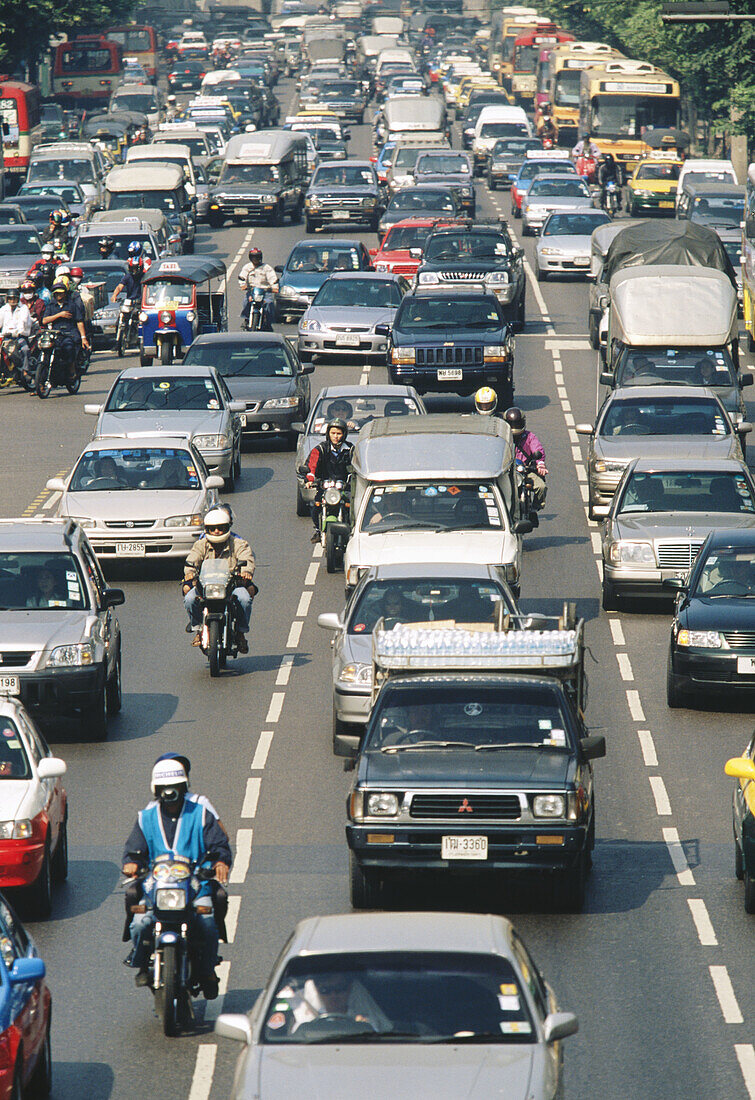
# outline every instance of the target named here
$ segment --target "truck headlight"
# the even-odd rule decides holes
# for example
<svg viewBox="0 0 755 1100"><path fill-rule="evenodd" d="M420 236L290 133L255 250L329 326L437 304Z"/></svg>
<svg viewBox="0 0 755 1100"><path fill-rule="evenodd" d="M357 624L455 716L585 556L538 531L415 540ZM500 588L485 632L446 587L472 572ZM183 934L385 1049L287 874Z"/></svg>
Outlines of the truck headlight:
<svg viewBox="0 0 755 1100"><path fill-rule="evenodd" d="M410 364L416 362L416 349L414 348L398 347L400 348L393 348L391 355L392 362L400 364Z"/></svg>
<svg viewBox="0 0 755 1100"><path fill-rule="evenodd" d="M533 800L533 816L546 818L564 818L566 815L566 801L563 795L549 794L535 796Z"/></svg>
<svg viewBox="0 0 755 1100"><path fill-rule="evenodd" d="M23 839L27 839L31 838L33 832L33 828L31 820L25 819L17 821L0 821L0 840Z"/></svg>
<svg viewBox="0 0 755 1100"><path fill-rule="evenodd" d="M677 636L677 641L678 645L687 647L688 646L702 648L721 648L723 643L719 631L708 631L680 629Z"/></svg>
<svg viewBox="0 0 755 1100"><path fill-rule="evenodd" d="M201 526L203 518L201 512L189 515L182 515L170 517L165 520L164 527L196 527Z"/></svg>
<svg viewBox="0 0 755 1100"><path fill-rule="evenodd" d="M214 435L208 434L194 436L192 441L198 449L222 449L231 446L231 440L227 435L221 434Z"/></svg>
<svg viewBox="0 0 755 1100"><path fill-rule="evenodd" d="M418 279L419 285L435 285L439 284L439 276L433 272L420 272Z"/></svg>
<svg viewBox="0 0 755 1100"><path fill-rule="evenodd" d="M635 542L620 540L610 545L609 552L609 559L612 564L627 564L649 566L655 566L655 557L652 545L646 542Z"/></svg>
<svg viewBox="0 0 755 1100"><path fill-rule="evenodd" d="M78 667L91 665L94 661L94 648L92 643L77 643L57 647L53 649L46 663L47 667Z"/></svg>
<svg viewBox="0 0 755 1100"><path fill-rule="evenodd" d="M399 800L396 794L385 792L377 792L367 795L367 816L396 816L399 811Z"/></svg>
<svg viewBox="0 0 755 1100"><path fill-rule="evenodd" d="M371 686L373 681L373 669L371 664L359 663L349 663L344 666L339 676L339 682L351 684L356 684L364 686Z"/></svg>
<svg viewBox="0 0 755 1100"><path fill-rule="evenodd" d="M167 910L177 910L185 908L186 904L186 891L180 888L166 888L156 889L155 898L155 904L158 909Z"/></svg>

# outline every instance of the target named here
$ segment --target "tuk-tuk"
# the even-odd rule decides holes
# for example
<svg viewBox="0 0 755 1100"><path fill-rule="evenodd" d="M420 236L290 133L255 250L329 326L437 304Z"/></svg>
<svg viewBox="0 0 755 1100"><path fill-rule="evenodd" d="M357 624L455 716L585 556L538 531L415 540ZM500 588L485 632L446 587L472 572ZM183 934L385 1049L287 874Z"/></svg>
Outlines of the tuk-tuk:
<svg viewBox="0 0 755 1100"><path fill-rule="evenodd" d="M227 331L227 275L225 263L214 257L203 255L194 255L162 260L152 265L142 282L142 298L139 329L141 364L145 366L151 365L156 355L165 366L171 364L175 358L181 358L197 335Z"/></svg>
<svg viewBox="0 0 755 1100"><path fill-rule="evenodd" d="M84 123L82 136L106 151L115 163L122 163L130 146L135 143L147 141L152 134L146 116L134 111L92 114Z"/></svg>

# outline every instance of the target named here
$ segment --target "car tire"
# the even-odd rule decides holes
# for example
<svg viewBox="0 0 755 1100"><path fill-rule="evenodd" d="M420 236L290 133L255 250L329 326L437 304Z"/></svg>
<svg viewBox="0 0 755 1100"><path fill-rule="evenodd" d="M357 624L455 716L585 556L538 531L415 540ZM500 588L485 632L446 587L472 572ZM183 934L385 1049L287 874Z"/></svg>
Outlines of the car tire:
<svg viewBox="0 0 755 1100"><path fill-rule="evenodd" d="M735 848L735 856L734 863L735 877L740 881L742 881L744 877L744 862L742 849L735 836L734 844Z"/></svg>
<svg viewBox="0 0 755 1100"><path fill-rule="evenodd" d="M628 206L627 212L629 217L633 218L637 216L637 209L636 205L631 201Z"/></svg>
<svg viewBox="0 0 755 1100"><path fill-rule="evenodd" d="M236 474L235 461L232 460L228 476L224 480L224 491L230 493L235 491L236 483Z"/></svg>
<svg viewBox="0 0 755 1100"><path fill-rule="evenodd" d="M593 350L597 350L599 346L599 334L597 325L592 315L588 319L588 335L590 344Z"/></svg>
<svg viewBox="0 0 755 1100"><path fill-rule="evenodd" d="M315 233L317 227L314 221L307 216L305 220L305 228L307 233Z"/></svg>
<svg viewBox="0 0 755 1100"><path fill-rule="evenodd" d="M371 909L380 907L382 896L382 887L378 876L372 871L367 871L362 868L351 851L350 853L350 901L353 909Z"/></svg>
<svg viewBox="0 0 755 1100"><path fill-rule="evenodd" d="M602 583L602 607L605 612L616 611L619 609L619 604L616 589L612 582L608 580L604 577Z"/></svg>
<svg viewBox="0 0 755 1100"><path fill-rule="evenodd" d="M27 895L28 905L34 919L48 919L52 911L52 872L49 836L45 843L43 860L38 877L32 885L27 888Z"/></svg>
<svg viewBox="0 0 755 1100"><path fill-rule="evenodd" d="M526 237L532 235L532 231L527 225L523 223L521 231L523 237Z"/></svg>
<svg viewBox="0 0 755 1100"><path fill-rule="evenodd" d="M747 914L755 914L755 876L746 869L744 871L744 907Z"/></svg>
<svg viewBox="0 0 755 1100"><path fill-rule="evenodd" d="M38 1054L37 1062L24 1095L31 1100L42 1100L49 1095L52 1089L52 1064L50 1034L50 1026L48 1022L43 1044Z"/></svg>
<svg viewBox="0 0 755 1100"><path fill-rule="evenodd" d="M669 708L675 709L689 705L689 694L682 686L682 678L673 672L671 654L669 653L667 665L666 690L667 704Z"/></svg>
<svg viewBox="0 0 755 1100"><path fill-rule="evenodd" d="M148 355L140 354L140 365L150 367L153 363L153 356Z"/></svg>
<svg viewBox="0 0 755 1100"><path fill-rule="evenodd" d="M542 271L539 265L536 260L534 267L534 271L537 282L543 282L547 281L548 273Z"/></svg>
<svg viewBox="0 0 755 1100"><path fill-rule="evenodd" d="M208 217L208 223L210 228L215 229L220 229L224 223L224 219L218 215L210 214Z"/></svg>
<svg viewBox="0 0 755 1100"><path fill-rule="evenodd" d="M121 659L120 648L116 658L114 670L112 674L108 679L106 687L106 701L108 717L112 717L119 713L122 707Z"/></svg>
<svg viewBox="0 0 755 1100"><path fill-rule="evenodd" d="M488 187L490 191L497 191L497 183L494 182L490 176L488 178Z"/></svg>
<svg viewBox="0 0 755 1100"><path fill-rule="evenodd" d="M104 685L97 697L96 701L90 706L82 709L80 715L81 730L85 739L92 741L104 741L107 736L107 712L106 689Z"/></svg>
<svg viewBox="0 0 755 1100"><path fill-rule="evenodd" d="M64 882L68 876L69 861L67 827L67 810L66 815L61 824L56 848L52 858L51 871L53 880L57 884Z"/></svg>
<svg viewBox="0 0 755 1100"><path fill-rule="evenodd" d="M310 507L308 502L304 498L302 494L301 488L297 483L296 498L296 515L299 517L305 517L310 515Z"/></svg>
<svg viewBox="0 0 755 1100"><path fill-rule="evenodd" d="M555 907L558 911L570 913L579 913L584 909L588 872L588 857L584 851L579 858L577 867L572 870L555 875L554 890L554 897Z"/></svg>
<svg viewBox="0 0 755 1100"><path fill-rule="evenodd" d="M519 299L514 327L515 331L516 332L520 333L524 331L526 323L526 284Z"/></svg>

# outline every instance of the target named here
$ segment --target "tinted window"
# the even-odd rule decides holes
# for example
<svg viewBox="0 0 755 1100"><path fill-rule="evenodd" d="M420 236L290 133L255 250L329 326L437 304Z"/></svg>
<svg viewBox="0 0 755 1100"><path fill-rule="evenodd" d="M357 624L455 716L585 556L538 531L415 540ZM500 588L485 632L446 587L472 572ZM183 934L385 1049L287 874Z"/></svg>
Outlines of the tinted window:
<svg viewBox="0 0 755 1100"><path fill-rule="evenodd" d="M594 229L610 221L608 215L598 213L594 214L554 214L549 218L543 231L543 236L562 236L567 235L590 236Z"/></svg>
<svg viewBox="0 0 755 1100"><path fill-rule="evenodd" d="M755 514L755 505L750 486L744 474L715 471L710 472L700 471L685 473L655 473L635 472L626 484L617 511L623 513L682 512L722 514Z"/></svg>
<svg viewBox="0 0 755 1100"><path fill-rule="evenodd" d="M569 178L561 180L543 179L534 179L529 192L530 199L537 197L584 197L589 199L589 189L583 181Z"/></svg>
<svg viewBox="0 0 755 1100"><path fill-rule="evenodd" d="M88 594L75 558L71 554L53 553L22 552L18 553L0 553L0 607L4 610L29 610L44 609L83 610L89 606Z"/></svg>
<svg viewBox="0 0 755 1100"><path fill-rule="evenodd" d="M184 360L186 365L213 366L224 378L243 377L292 377L294 372L290 361L281 345L270 342L242 344L235 346L224 343L193 344L189 349Z"/></svg>
<svg viewBox="0 0 755 1100"><path fill-rule="evenodd" d="M388 211L416 211L431 210L451 214L456 213L456 206L450 192L424 188L408 188L395 194L388 207Z"/></svg>
<svg viewBox="0 0 755 1100"><path fill-rule="evenodd" d="M195 462L189 451L170 448L139 448L118 450L114 449L100 451L86 450L76 466L69 488L69 492L90 492L105 491L198 489L200 485Z"/></svg>
<svg viewBox="0 0 755 1100"><path fill-rule="evenodd" d="M443 297L435 298L413 297L405 299L394 323L396 329L408 332L421 331L454 327L484 331L491 331L501 328L503 321L496 301L472 296L453 300Z"/></svg>
<svg viewBox="0 0 755 1100"><path fill-rule="evenodd" d="M488 233L446 233L434 235L428 238L425 249L425 260L429 262L452 259L483 260L504 260L508 257L509 249L507 240L501 233L492 232Z"/></svg>
<svg viewBox="0 0 755 1100"><path fill-rule="evenodd" d="M721 437L731 434L728 419L716 401L703 399L692 400L668 398L646 399L617 400L610 405L600 426L600 435L608 437L653 436L706 436Z"/></svg>
<svg viewBox="0 0 755 1100"><path fill-rule="evenodd" d="M6 256L17 255L22 255L41 251L41 241L36 231L31 227L16 229L9 227L1 227L0 232L0 255Z"/></svg>

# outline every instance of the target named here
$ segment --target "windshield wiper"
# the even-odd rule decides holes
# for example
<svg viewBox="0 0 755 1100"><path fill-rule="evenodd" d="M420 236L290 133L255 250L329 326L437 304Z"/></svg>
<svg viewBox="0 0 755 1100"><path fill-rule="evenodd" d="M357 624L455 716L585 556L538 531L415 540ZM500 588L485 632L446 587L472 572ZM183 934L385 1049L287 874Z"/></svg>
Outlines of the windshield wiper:
<svg viewBox="0 0 755 1100"><path fill-rule="evenodd" d="M489 1043L494 1042L497 1044L514 1041L521 1042L529 1042L532 1036L525 1033L513 1034L509 1036L505 1036L501 1033L481 1032L479 1033L445 1036L439 1039L430 1040L434 1043L439 1044L460 1044Z"/></svg>
<svg viewBox="0 0 755 1100"><path fill-rule="evenodd" d="M368 1028L363 1031L350 1033L340 1036L329 1036L305 1040L306 1044L325 1044L336 1043L340 1045L347 1043L386 1042L392 1042L399 1039L407 1039L428 1042L438 1041L431 1037L427 1038L416 1032L400 1032L396 1031L380 1032Z"/></svg>
<svg viewBox="0 0 755 1100"><path fill-rule="evenodd" d="M518 749L535 750L540 751L547 747L567 747L566 745L562 746L546 746L542 743L538 744L525 743L521 742L510 742L506 743L489 743L474 745L475 751L495 751L505 749Z"/></svg>
<svg viewBox="0 0 755 1100"><path fill-rule="evenodd" d="M462 523L445 525L442 530L448 531L465 530L491 530L502 531L503 527L483 521L477 522Z"/></svg>
<svg viewBox="0 0 755 1100"><path fill-rule="evenodd" d="M417 749L456 748L460 748L468 750L473 747L469 742L455 741L433 741L425 740L408 744L389 746L382 746L380 750L383 753L389 753Z"/></svg>
<svg viewBox="0 0 755 1100"><path fill-rule="evenodd" d="M398 522L394 523L388 523L383 529L384 519L370 527L363 529L363 533L369 534L374 533L379 533L381 529L390 530L398 528L402 530L416 529L439 530L445 529L443 527L429 521L416 520L405 523Z"/></svg>

